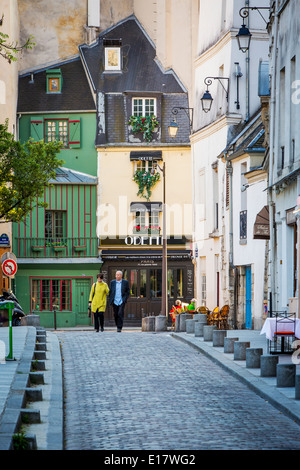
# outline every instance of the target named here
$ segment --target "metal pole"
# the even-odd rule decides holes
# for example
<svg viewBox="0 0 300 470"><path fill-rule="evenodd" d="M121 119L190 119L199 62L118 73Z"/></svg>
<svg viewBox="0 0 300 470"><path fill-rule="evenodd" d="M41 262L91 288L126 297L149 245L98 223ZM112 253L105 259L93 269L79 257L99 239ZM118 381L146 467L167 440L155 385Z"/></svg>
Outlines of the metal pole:
<svg viewBox="0 0 300 470"><path fill-rule="evenodd" d="M14 307L14 303L12 302L7 302L7 306L9 313L9 353L7 357L6 356L6 360L14 360L13 353L13 344L12 325L12 320Z"/></svg>
<svg viewBox="0 0 300 470"><path fill-rule="evenodd" d="M163 236L162 259L162 310L161 314L167 317L168 313L168 308L167 303L168 305L167 284L167 249L166 226L166 195L165 172L165 162L163 162L163 167L162 171L163 175Z"/></svg>

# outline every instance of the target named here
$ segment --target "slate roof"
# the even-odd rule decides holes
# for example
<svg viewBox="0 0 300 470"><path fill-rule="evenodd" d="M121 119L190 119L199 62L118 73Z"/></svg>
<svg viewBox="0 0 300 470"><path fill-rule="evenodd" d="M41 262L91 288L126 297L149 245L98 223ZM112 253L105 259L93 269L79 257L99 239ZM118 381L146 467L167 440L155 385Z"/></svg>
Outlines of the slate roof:
<svg viewBox="0 0 300 470"><path fill-rule="evenodd" d="M49 181L52 184L69 184L67 183L76 184L87 184L96 185L98 180L97 181L97 177L70 169L68 168L62 167L57 169L56 170L56 178Z"/></svg>
<svg viewBox="0 0 300 470"><path fill-rule="evenodd" d="M57 63L48 67L34 71L33 83L30 83L31 79L31 74L27 72L19 77L18 103L17 108L17 113L34 112L49 112L53 111L57 112L76 111L95 111L96 107L88 81L80 58L79 56L67 61ZM57 69L61 69L63 79L62 92L59 94L46 93L46 70Z"/></svg>
<svg viewBox="0 0 300 470"><path fill-rule="evenodd" d="M131 91L181 93L186 92L176 75L172 70L164 71L156 59L156 50L151 40L146 34L137 20L134 15L103 32L99 35L97 41L91 45L80 45L79 49L88 68L94 88L105 93L110 92L118 92ZM108 73L104 71L104 54L103 39L122 39L123 73Z"/></svg>

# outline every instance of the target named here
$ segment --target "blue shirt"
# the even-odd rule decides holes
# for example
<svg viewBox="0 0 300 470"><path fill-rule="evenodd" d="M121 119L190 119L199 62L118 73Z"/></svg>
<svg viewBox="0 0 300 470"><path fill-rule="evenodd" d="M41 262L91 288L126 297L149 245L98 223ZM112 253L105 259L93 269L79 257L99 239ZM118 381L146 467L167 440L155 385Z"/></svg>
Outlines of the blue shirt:
<svg viewBox="0 0 300 470"><path fill-rule="evenodd" d="M123 302L122 298L121 289L122 281L116 281L116 288L114 301L115 305L121 305Z"/></svg>

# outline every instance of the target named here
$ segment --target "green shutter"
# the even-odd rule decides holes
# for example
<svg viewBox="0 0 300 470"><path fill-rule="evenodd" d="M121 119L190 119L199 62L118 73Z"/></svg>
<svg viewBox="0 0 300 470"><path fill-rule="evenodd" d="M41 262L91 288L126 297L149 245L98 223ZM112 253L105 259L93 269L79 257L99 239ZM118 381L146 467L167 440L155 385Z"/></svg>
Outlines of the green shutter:
<svg viewBox="0 0 300 470"><path fill-rule="evenodd" d="M33 116L31 117L30 130L30 137L35 141L39 141L44 140L44 126L43 117L41 116Z"/></svg>
<svg viewBox="0 0 300 470"><path fill-rule="evenodd" d="M81 132L80 131L81 126L80 125L80 120L72 120L74 121L69 121L69 148L80 148L81 144L80 137Z"/></svg>

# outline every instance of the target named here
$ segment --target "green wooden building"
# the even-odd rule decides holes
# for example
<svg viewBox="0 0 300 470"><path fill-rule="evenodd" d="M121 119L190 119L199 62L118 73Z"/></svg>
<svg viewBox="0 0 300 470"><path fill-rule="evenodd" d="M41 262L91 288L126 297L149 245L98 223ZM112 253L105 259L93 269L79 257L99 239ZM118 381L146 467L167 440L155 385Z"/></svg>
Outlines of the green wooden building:
<svg viewBox="0 0 300 470"><path fill-rule="evenodd" d="M19 138L22 143L29 139L49 141L58 140L64 143L59 157L66 163L56 173L56 177L45 191L43 201L47 203L47 208L36 207L33 203L33 210L20 224L13 224L13 251L18 261L18 269L14 282L14 290L26 313L39 313L41 325L45 327L62 327L91 324L92 319L88 318L88 299L91 287L101 267L98 248L96 209L97 205L97 153L95 149L96 119L96 111L95 98L90 89L80 58L76 56L70 60L20 75L18 106Z"/></svg>

